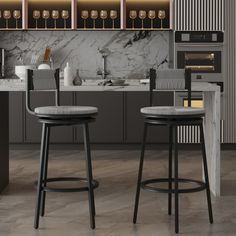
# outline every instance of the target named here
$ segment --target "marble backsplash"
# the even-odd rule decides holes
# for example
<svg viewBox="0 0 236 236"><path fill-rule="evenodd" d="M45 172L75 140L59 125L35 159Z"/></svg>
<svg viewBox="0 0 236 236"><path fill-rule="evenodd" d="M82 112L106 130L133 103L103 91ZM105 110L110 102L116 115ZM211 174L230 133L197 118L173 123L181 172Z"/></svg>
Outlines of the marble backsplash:
<svg viewBox="0 0 236 236"><path fill-rule="evenodd" d="M14 31L10 32L0 32L0 48L6 48L6 77L10 78L14 76L14 66L22 64L31 64L32 58L36 59L36 64L40 63L46 47L51 47L54 67L59 67L63 70L67 61L69 62L75 74L76 69L80 69L80 74L82 78L93 78L97 77L97 71L102 68L102 59L100 50L105 48L109 50L109 55L107 58L107 68L111 75L117 77L128 77L132 78L136 74L144 75L149 68L167 68L169 60L169 32L159 31L148 32L142 31L82 31L36 31L29 31L25 32L21 31Z"/></svg>

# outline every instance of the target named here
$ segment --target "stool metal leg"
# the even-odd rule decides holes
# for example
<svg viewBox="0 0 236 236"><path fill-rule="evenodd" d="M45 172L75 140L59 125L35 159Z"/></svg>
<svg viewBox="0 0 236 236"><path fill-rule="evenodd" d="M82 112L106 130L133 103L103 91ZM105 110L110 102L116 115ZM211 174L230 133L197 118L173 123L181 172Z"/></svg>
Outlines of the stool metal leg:
<svg viewBox="0 0 236 236"><path fill-rule="evenodd" d="M50 127L48 127L47 126L46 131L45 151L44 155L45 155L44 167L43 180L43 187L46 187L47 185L47 180L48 164L48 156L49 148L50 132ZM42 191L42 199L40 213L41 211L41 216L44 216L45 212L45 204L46 192L44 191Z"/></svg>
<svg viewBox="0 0 236 236"><path fill-rule="evenodd" d="M86 156L86 164L87 172L88 190L89 203L90 217L90 224L92 229L95 229L95 209L94 196L94 192L92 183L93 179L92 172L92 167L91 158L90 147L89 132L88 125L87 123L83 125L84 131L84 141Z"/></svg>
<svg viewBox="0 0 236 236"><path fill-rule="evenodd" d="M173 135L173 129L171 125L169 128L169 174L168 179L169 177L169 182L168 186L169 190L172 190L172 151ZM168 214L171 215L172 209L172 193L169 193L168 196Z"/></svg>
<svg viewBox="0 0 236 236"><path fill-rule="evenodd" d="M177 130L177 126L174 126L173 134L174 138L174 151L175 155L174 162L174 171L175 177L174 175L175 191L175 232L178 233L179 231L179 201L178 184L178 151Z"/></svg>
<svg viewBox="0 0 236 236"><path fill-rule="evenodd" d="M207 161L206 155L205 142L203 126L203 124L201 124L200 127L201 142L202 150L203 159L204 173L205 177L206 193L207 197L208 207L209 220L212 225L213 222L213 216L212 209L211 198L209 182L208 172Z"/></svg>
<svg viewBox="0 0 236 236"><path fill-rule="evenodd" d="M37 229L39 225L39 219L40 211L41 199L42 193L41 195L42 189L43 173L45 158L45 151L46 137L46 133L47 125L44 123L42 127L42 134L41 145L40 162L40 168L38 180L37 195L37 200L36 204L35 215L34 228Z"/></svg>
<svg viewBox="0 0 236 236"><path fill-rule="evenodd" d="M138 176L137 187L135 201L134 213L133 218L133 223L135 224L137 220L138 207L139 203L140 192L142 176L143 168L144 157L145 149L146 140L147 132L147 123L145 123L144 126L143 137L141 153L139 168Z"/></svg>

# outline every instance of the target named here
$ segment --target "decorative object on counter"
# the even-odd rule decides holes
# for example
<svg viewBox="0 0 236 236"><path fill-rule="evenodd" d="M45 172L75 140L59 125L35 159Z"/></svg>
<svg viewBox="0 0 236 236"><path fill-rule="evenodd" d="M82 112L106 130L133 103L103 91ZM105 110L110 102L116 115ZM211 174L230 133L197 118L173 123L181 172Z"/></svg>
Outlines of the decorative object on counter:
<svg viewBox="0 0 236 236"><path fill-rule="evenodd" d="M148 17L151 21L151 29L153 29L153 21L156 17L156 11L154 10L149 10L148 15Z"/></svg>
<svg viewBox="0 0 236 236"><path fill-rule="evenodd" d="M21 17L21 11L19 10L14 10L13 13L13 17L16 21L16 29L18 29L18 21Z"/></svg>
<svg viewBox="0 0 236 236"><path fill-rule="evenodd" d="M39 65L38 68L40 70L47 70L51 69L50 65L45 63L43 63Z"/></svg>
<svg viewBox="0 0 236 236"><path fill-rule="evenodd" d="M45 29L47 29L47 21L50 17L50 13L49 10L43 10L42 15L42 17L45 21Z"/></svg>
<svg viewBox="0 0 236 236"><path fill-rule="evenodd" d="M127 80L118 77L116 78L112 78L111 81L113 86L124 86L126 81Z"/></svg>
<svg viewBox="0 0 236 236"><path fill-rule="evenodd" d="M165 19L166 15L166 14L165 10L159 10L158 13L158 17L161 21L161 29L163 29L163 20Z"/></svg>
<svg viewBox="0 0 236 236"><path fill-rule="evenodd" d="M53 10L52 13L52 17L54 20L54 29L58 28L57 27L57 19L59 19L59 11L57 10Z"/></svg>
<svg viewBox="0 0 236 236"><path fill-rule="evenodd" d="M49 62L51 54L51 48L47 47L46 47L44 55L43 62L49 64Z"/></svg>
<svg viewBox="0 0 236 236"><path fill-rule="evenodd" d="M70 67L68 62L67 61L66 67L64 69L64 86L73 86L73 76L71 67Z"/></svg>
<svg viewBox="0 0 236 236"><path fill-rule="evenodd" d="M48 69L52 69L53 67L53 63L51 49L50 47L46 47L44 54L39 56L32 56L31 61L32 64L33 60L35 65L38 60L39 66L38 64L38 69L44 69L44 70Z"/></svg>
<svg viewBox="0 0 236 236"><path fill-rule="evenodd" d="M108 15L107 10L101 10L100 13L100 17L102 20L102 26L103 24L102 28L105 29L105 21L103 20L107 19Z"/></svg>
<svg viewBox="0 0 236 236"><path fill-rule="evenodd" d="M117 19L118 15L116 10L111 10L110 13L110 17L112 20L112 29L116 28L115 27L115 19Z"/></svg>
<svg viewBox="0 0 236 236"><path fill-rule="evenodd" d="M22 81L26 80L27 74L27 70L30 69L31 69L31 70L35 68L35 66L33 65L16 65L15 68L15 73L20 79Z"/></svg>
<svg viewBox="0 0 236 236"><path fill-rule="evenodd" d="M82 10L81 13L81 18L83 19L84 23L84 28L85 30L87 26L86 25L86 20L87 20L89 16L89 12L86 10Z"/></svg>
<svg viewBox="0 0 236 236"><path fill-rule="evenodd" d="M139 18L141 19L142 25L142 29L144 29L144 19L146 18L147 14L145 10L140 10L139 13Z"/></svg>
<svg viewBox="0 0 236 236"><path fill-rule="evenodd" d="M109 79L109 78L99 82L98 85L99 86L126 86L130 85L126 83L125 84L126 80L118 77L116 78Z"/></svg>
<svg viewBox="0 0 236 236"><path fill-rule="evenodd" d="M73 80L73 85L77 86L81 86L82 84L82 80L79 74L79 69L76 70L76 75Z"/></svg>
<svg viewBox="0 0 236 236"><path fill-rule="evenodd" d="M38 10L34 10L33 13L33 19L35 19L36 23L36 29L38 29L38 20L40 19L41 15L40 11Z"/></svg>
<svg viewBox="0 0 236 236"><path fill-rule="evenodd" d="M92 10L91 13L91 18L93 21L93 29L97 28L96 27L96 22L95 22L98 17L98 11L96 10Z"/></svg>
<svg viewBox="0 0 236 236"><path fill-rule="evenodd" d="M3 17L6 21L6 29L10 28L8 26L8 21L11 17L11 11L9 10L4 10L3 13Z"/></svg>
<svg viewBox="0 0 236 236"><path fill-rule="evenodd" d="M67 10L62 10L62 11L61 15L63 20L64 20L64 29L68 28L66 26L66 20L69 19L69 11Z"/></svg>
<svg viewBox="0 0 236 236"><path fill-rule="evenodd" d="M132 29L134 29L134 21L137 17L137 11L136 10L132 10L129 12L129 16L131 20L132 18Z"/></svg>

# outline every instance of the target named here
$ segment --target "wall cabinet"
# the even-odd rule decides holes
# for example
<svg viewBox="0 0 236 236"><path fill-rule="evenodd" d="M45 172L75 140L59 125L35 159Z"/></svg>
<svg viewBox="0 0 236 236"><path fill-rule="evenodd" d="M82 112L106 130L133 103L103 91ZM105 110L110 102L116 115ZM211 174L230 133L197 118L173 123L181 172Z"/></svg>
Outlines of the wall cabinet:
<svg viewBox="0 0 236 236"><path fill-rule="evenodd" d="M172 4L173 0L159 0L157 1L149 0L69 0L4 0L0 2L0 10L2 14L0 18L0 29L5 30L14 29L47 30L122 30L126 29L133 30L168 30L172 29ZM17 10L18 12L18 17L13 13ZM8 16L5 16L6 11L8 11Z"/></svg>
<svg viewBox="0 0 236 236"><path fill-rule="evenodd" d="M7 29L5 30L14 29L22 29L23 27L23 23L22 19L24 18L23 13L23 2L20 0L1 0L0 3L0 29Z"/></svg>

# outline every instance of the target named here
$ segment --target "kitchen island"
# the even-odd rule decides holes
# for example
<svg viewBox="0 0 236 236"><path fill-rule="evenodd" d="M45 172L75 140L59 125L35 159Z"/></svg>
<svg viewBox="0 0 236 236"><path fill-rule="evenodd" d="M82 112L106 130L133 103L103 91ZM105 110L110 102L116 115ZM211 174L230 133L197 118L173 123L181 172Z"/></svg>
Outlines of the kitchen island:
<svg viewBox="0 0 236 236"><path fill-rule="evenodd" d="M216 196L220 196L220 96L220 87L214 84L197 82L192 82L192 91L203 92L204 104L206 110L205 127L204 125L205 133L206 145L209 173L210 185L212 193ZM0 147L0 174L0 192L8 185L9 181L9 127L8 100L8 92L20 92L25 91L25 83L18 80L10 80L0 80L0 86L1 106L2 110L1 117L1 123L2 127L0 137L1 144ZM149 85L140 85L138 81L130 80L128 86L98 86L96 81L91 80L86 82L81 86L67 86L66 88L61 80L61 91L74 92L121 92L125 94L127 92L140 92L149 91Z"/></svg>

